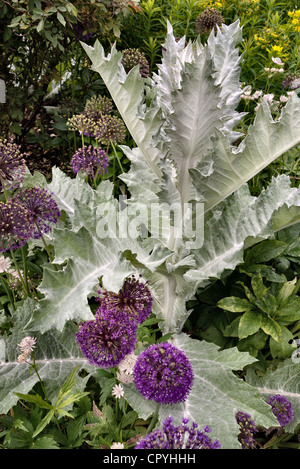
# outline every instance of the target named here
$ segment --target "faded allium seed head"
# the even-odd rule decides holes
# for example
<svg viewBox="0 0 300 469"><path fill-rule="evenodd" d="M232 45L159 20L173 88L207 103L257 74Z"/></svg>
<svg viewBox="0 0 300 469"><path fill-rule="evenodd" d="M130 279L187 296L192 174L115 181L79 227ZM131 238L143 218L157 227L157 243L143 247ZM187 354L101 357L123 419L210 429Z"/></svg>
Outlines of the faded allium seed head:
<svg viewBox="0 0 300 469"><path fill-rule="evenodd" d="M106 152L102 149L93 147L91 145L78 149L71 159L71 165L74 173L76 174L81 171L89 176L94 179L97 174L103 174L107 172L107 168L109 163L108 158Z"/></svg>
<svg viewBox="0 0 300 469"><path fill-rule="evenodd" d="M293 418L293 416L294 418L292 405L286 397L281 395L275 395L270 397L267 404L271 405L273 414L275 415L278 421L281 426L285 426L289 424Z"/></svg>
<svg viewBox="0 0 300 469"><path fill-rule="evenodd" d="M105 309L119 313L123 312L129 315L133 318L140 324L150 315L152 307L153 300L147 283L137 279L133 276L125 279L123 286L118 293L107 291L99 291L100 296L101 306Z"/></svg>
<svg viewBox="0 0 300 469"><path fill-rule="evenodd" d="M95 320L91 321L87 321L80 326L79 331L76 335L77 340L83 353L91 364L105 368L113 367L117 365L123 360L125 356L133 351L135 347L137 339L137 323L126 315L116 314L99 308L96 312Z"/></svg>
<svg viewBox="0 0 300 469"><path fill-rule="evenodd" d="M171 404L185 401L191 389L193 382L193 370L190 362L184 352L173 345L169 343L161 343L152 345L145 350L138 356L133 372L135 385L139 392L147 399L163 404Z"/></svg>
<svg viewBox="0 0 300 469"><path fill-rule="evenodd" d="M207 434L211 431L209 427L205 426L204 431L199 430L197 422L192 422L190 426L187 425L189 421L186 417L182 419L182 424L177 426L173 425L173 418L170 416L163 421L162 429L156 429L151 433L142 438L135 447L135 449L217 449L221 447L219 440L212 441Z"/></svg>
<svg viewBox="0 0 300 469"><path fill-rule="evenodd" d="M83 113L87 118L90 118L96 120L102 117L103 114L109 114L112 112L113 108L113 104L111 99L105 96L98 96L94 95L91 99L86 101L85 107Z"/></svg>
<svg viewBox="0 0 300 469"><path fill-rule="evenodd" d="M207 8L196 18L195 27L196 31L198 34L205 33L210 33L213 28L216 35L217 32L217 27L218 25L220 29L221 28L223 23L224 23L224 19L222 15L218 10L211 8Z"/></svg>
<svg viewBox="0 0 300 469"><path fill-rule="evenodd" d="M147 59L144 53L137 48L129 48L131 49L126 49L122 51L123 56L122 59L122 63L127 74L134 66L139 65L139 70L142 77L148 77L149 73L149 64Z"/></svg>
<svg viewBox="0 0 300 469"><path fill-rule="evenodd" d="M69 130L77 131L81 134L83 134L87 136L94 137L94 131L95 121L93 118L89 117L82 113L81 114L75 115L68 119L67 123L65 124L68 126Z"/></svg>
<svg viewBox="0 0 300 469"><path fill-rule="evenodd" d="M12 139L6 140L0 140L0 189L3 189L2 185L6 183L11 189L17 187L21 183L26 170L24 155L20 151L20 146L14 143L13 143Z"/></svg>
<svg viewBox="0 0 300 469"><path fill-rule="evenodd" d="M36 239L41 238L43 233L47 233L52 229L52 225L57 223L61 213L56 202L50 193L45 188L33 187L20 190L18 194L14 197L21 202L20 203L29 215L29 222L32 230L31 237Z"/></svg>
<svg viewBox="0 0 300 469"><path fill-rule="evenodd" d="M108 115L104 115L95 123L94 130L94 136L100 143L107 144L111 142L115 143L122 142L126 135L126 128L123 122L119 117L115 116Z"/></svg>

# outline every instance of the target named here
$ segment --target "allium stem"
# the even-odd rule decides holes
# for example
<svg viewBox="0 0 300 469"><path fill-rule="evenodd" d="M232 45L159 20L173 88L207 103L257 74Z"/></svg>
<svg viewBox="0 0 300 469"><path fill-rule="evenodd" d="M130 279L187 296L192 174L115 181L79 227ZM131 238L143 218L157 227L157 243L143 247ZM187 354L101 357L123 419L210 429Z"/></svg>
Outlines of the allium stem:
<svg viewBox="0 0 300 469"><path fill-rule="evenodd" d="M160 405L157 402L156 407L154 413L153 413L151 421L147 429L146 435L147 434L151 433L155 426L158 420L158 417Z"/></svg>
<svg viewBox="0 0 300 469"><path fill-rule="evenodd" d="M46 242L42 232L37 222L35 220L35 224L39 233L40 233L42 242L43 242L44 247L48 255L50 261L55 270L57 270L57 266L54 264L53 263L53 257L51 253L47 243Z"/></svg>
<svg viewBox="0 0 300 469"><path fill-rule="evenodd" d="M18 264L15 256L13 250L10 250L11 255L17 272L22 285L24 289L25 294L29 297L33 297L32 296L26 284L18 266Z"/></svg>
<svg viewBox="0 0 300 469"><path fill-rule="evenodd" d="M11 303L13 303L14 309L15 311L17 308L15 300L15 296L10 284L9 281L2 276L0 274L0 278L2 282L2 283L7 295L10 300ZM6 285L7 284L9 285Z"/></svg>
<svg viewBox="0 0 300 469"><path fill-rule="evenodd" d="M124 173L124 170L121 163L116 150L114 143L111 140L110 144L111 143L114 153L120 167L122 173Z"/></svg>
<svg viewBox="0 0 300 469"><path fill-rule="evenodd" d="M23 263L24 281L25 281L27 290L30 291L30 288L28 282L28 277L27 266L26 257L25 253L24 246L22 246L21 249Z"/></svg>

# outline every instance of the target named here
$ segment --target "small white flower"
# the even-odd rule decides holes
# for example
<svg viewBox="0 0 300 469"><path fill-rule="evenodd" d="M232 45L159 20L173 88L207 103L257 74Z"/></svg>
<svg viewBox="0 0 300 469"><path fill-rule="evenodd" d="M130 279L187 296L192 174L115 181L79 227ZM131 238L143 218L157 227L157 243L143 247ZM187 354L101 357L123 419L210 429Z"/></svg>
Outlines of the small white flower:
<svg viewBox="0 0 300 469"><path fill-rule="evenodd" d="M11 260L8 258L2 255L0 258L0 273L6 272L10 269L11 265Z"/></svg>
<svg viewBox="0 0 300 469"><path fill-rule="evenodd" d="M258 99L262 94L262 90L258 90L254 92L252 96L253 99Z"/></svg>
<svg viewBox="0 0 300 469"><path fill-rule="evenodd" d="M28 351L26 350L33 351L34 346L35 348L36 339L30 336L27 336L23 338L18 346L20 347L22 351Z"/></svg>
<svg viewBox="0 0 300 469"><path fill-rule="evenodd" d="M123 383L132 383L133 381L133 375L131 374L129 374L124 371L120 372L117 372L117 376L116 374L118 380Z"/></svg>
<svg viewBox="0 0 300 469"><path fill-rule="evenodd" d="M267 94L263 95L263 99L269 104L271 105L273 103L274 95L273 93L269 93L271 94Z"/></svg>
<svg viewBox="0 0 300 469"><path fill-rule="evenodd" d="M279 99L280 99L280 102L287 102L289 98L288 96L282 95L281 95Z"/></svg>
<svg viewBox="0 0 300 469"><path fill-rule="evenodd" d="M276 57L272 57L272 61L278 65L284 65L284 64L281 59L282 58Z"/></svg>
<svg viewBox="0 0 300 469"><path fill-rule="evenodd" d="M111 445L110 449L124 449L124 444L119 442L115 442Z"/></svg>
<svg viewBox="0 0 300 469"><path fill-rule="evenodd" d="M124 359L119 363L118 367L120 371L120 372L124 372L128 374L132 374L135 363L137 359L137 356L133 353L126 355Z"/></svg>
<svg viewBox="0 0 300 469"><path fill-rule="evenodd" d="M121 384L117 384L113 387L112 391L112 395L116 397L118 399L119 399L124 396L124 390L122 385Z"/></svg>

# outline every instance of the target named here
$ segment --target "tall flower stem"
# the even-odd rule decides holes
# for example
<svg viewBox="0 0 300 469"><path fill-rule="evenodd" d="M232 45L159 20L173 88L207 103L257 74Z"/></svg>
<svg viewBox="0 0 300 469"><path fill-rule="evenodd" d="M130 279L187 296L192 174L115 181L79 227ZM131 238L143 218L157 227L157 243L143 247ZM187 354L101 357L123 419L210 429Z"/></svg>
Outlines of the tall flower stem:
<svg viewBox="0 0 300 469"><path fill-rule="evenodd" d="M21 273L15 256L13 250L10 250L10 253L14 263L16 270L18 274L18 276L24 289L25 294L29 297L31 297L31 294L23 277Z"/></svg>
<svg viewBox="0 0 300 469"><path fill-rule="evenodd" d="M51 252L50 251L48 244L46 242L42 232L37 222L35 222L35 224L41 236L41 239L43 243L45 249L48 255L50 261L55 270L57 270L57 267L54 263L53 265L53 260L54 260Z"/></svg>
<svg viewBox="0 0 300 469"><path fill-rule="evenodd" d="M151 421L147 429L147 434L151 433L155 426L158 420L158 417L160 405L157 402L155 410L152 417Z"/></svg>
<svg viewBox="0 0 300 469"><path fill-rule="evenodd" d="M25 250L23 245L21 248L21 250L23 263L24 281L25 281L27 290L30 291L30 288L28 282L28 275L27 268L26 255Z"/></svg>
<svg viewBox="0 0 300 469"><path fill-rule="evenodd" d="M124 173L124 169L123 168L120 160L115 147L114 143L111 140L111 145L113 149L114 154L117 160L120 167L122 173Z"/></svg>
<svg viewBox="0 0 300 469"><path fill-rule="evenodd" d="M31 365L31 366L34 370L39 380L44 396L46 400L46 401L50 402L47 397L46 391L44 385L44 384L38 372L37 365L36 366L35 356L33 352L31 357L32 359L32 363L26 362Z"/></svg>

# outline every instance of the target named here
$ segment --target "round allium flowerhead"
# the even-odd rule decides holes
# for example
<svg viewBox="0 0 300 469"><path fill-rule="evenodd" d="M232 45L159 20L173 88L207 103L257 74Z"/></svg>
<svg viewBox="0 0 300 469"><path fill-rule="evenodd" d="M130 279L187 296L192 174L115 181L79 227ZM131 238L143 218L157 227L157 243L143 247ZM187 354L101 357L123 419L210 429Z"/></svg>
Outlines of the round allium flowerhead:
<svg viewBox="0 0 300 469"><path fill-rule="evenodd" d="M123 56L122 59L122 64L127 74L134 66L139 65L139 70L142 77L148 77L149 73L149 64L147 59L144 53L137 48L129 48L131 49L126 49L122 51Z"/></svg>
<svg viewBox="0 0 300 469"><path fill-rule="evenodd" d="M107 155L105 151L100 148L95 148L90 145L82 148L78 149L71 159L71 165L74 173L76 174L81 171L94 179L98 174L103 174L107 172L107 168L109 163Z"/></svg>
<svg viewBox="0 0 300 469"><path fill-rule="evenodd" d="M79 331L76 335L77 340L83 353L91 364L104 368L113 367L117 365L123 360L125 356L133 351L135 347L137 339L137 324L126 315L118 315L108 311L99 308L96 312L95 320L86 322L80 325Z"/></svg>
<svg viewBox="0 0 300 469"><path fill-rule="evenodd" d="M68 126L69 130L77 131L81 134L83 134L90 137L94 137L94 134L95 120L87 116L83 113L77 115L75 115L68 119L67 123L65 124Z"/></svg>
<svg viewBox="0 0 300 469"><path fill-rule="evenodd" d="M7 203L0 202L0 252L4 252L18 249L23 246L28 241L31 236L30 223L30 213L21 205L19 201L12 199L8 199Z"/></svg>
<svg viewBox="0 0 300 469"><path fill-rule="evenodd" d="M240 432L238 436L238 439L242 445L242 449L255 449L256 443L254 438L254 434L258 431L256 427L255 423L251 418L250 414L242 412L243 411L238 411L235 416L236 420L240 427Z"/></svg>
<svg viewBox="0 0 300 469"><path fill-rule="evenodd" d="M43 233L47 233L52 229L52 225L57 223L61 213L56 202L51 195L46 189L37 187L21 189L16 196L24 208L29 214L29 220L32 232L30 237L37 239L42 237Z"/></svg>
<svg viewBox="0 0 300 469"><path fill-rule="evenodd" d="M267 403L272 406L272 411L281 426L285 426L290 423L294 416L293 414L293 410L292 405L286 397L281 395L273 395L275 396L270 396L270 397Z"/></svg>
<svg viewBox="0 0 300 469"><path fill-rule="evenodd" d="M224 22L224 18L218 10L211 8L207 8L196 18L195 27L197 34L206 33L210 33L213 28L214 28L215 35L217 32L217 26L221 27Z"/></svg>
<svg viewBox="0 0 300 469"><path fill-rule="evenodd" d="M172 417L169 417L163 422L162 429L157 429L140 440L134 449L217 449L221 447L219 440L212 441L207 434L211 431L209 427L205 426L204 431L199 430L197 422L192 422L189 428L187 424L189 420L186 418L182 418L182 425L174 426L172 422L173 421Z"/></svg>
<svg viewBox="0 0 300 469"><path fill-rule="evenodd" d="M111 142L115 143L122 142L126 135L126 128L123 121L118 117L104 114L100 119L95 122L94 131L94 136L100 143L107 144Z"/></svg>
<svg viewBox="0 0 300 469"><path fill-rule="evenodd" d="M26 170L25 161L23 157L24 155L20 153L20 148L17 144L13 143L11 139L7 140L0 140L0 189L3 190L3 184L6 183L11 188L17 187L22 180L24 174Z"/></svg>
<svg viewBox="0 0 300 469"><path fill-rule="evenodd" d="M95 95L90 99L86 101L85 107L83 113L86 117L96 120L100 118L103 114L109 114L112 112L113 108L113 104L111 99L105 96L97 96Z"/></svg>
<svg viewBox="0 0 300 469"><path fill-rule="evenodd" d="M161 343L152 345L145 350L138 356L133 372L135 385L139 392L147 399L163 404L171 404L185 401L191 389L193 381L193 370L190 362L184 352L173 345L169 343Z"/></svg>
<svg viewBox="0 0 300 469"><path fill-rule="evenodd" d="M152 307L153 300L147 283L140 281L133 276L125 279L123 286L118 293L110 292L111 291L98 292L102 295L100 299L102 308L120 313L125 312L136 320L140 324L150 315Z"/></svg>

